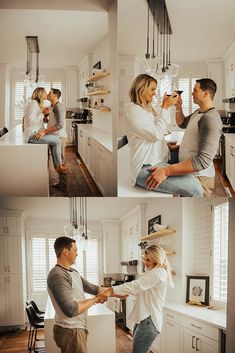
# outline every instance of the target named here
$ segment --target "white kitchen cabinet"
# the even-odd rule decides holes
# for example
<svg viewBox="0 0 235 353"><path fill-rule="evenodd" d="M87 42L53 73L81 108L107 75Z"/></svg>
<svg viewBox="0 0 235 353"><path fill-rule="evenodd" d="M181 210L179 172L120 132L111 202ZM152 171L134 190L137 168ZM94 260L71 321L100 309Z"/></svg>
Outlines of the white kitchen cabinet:
<svg viewBox="0 0 235 353"><path fill-rule="evenodd" d="M19 233L19 229L18 218L13 216L1 216L0 214L0 235L14 235Z"/></svg>
<svg viewBox="0 0 235 353"><path fill-rule="evenodd" d="M71 146L72 144L72 119L66 119L66 126L67 140L66 145L67 145Z"/></svg>
<svg viewBox="0 0 235 353"><path fill-rule="evenodd" d="M181 353L180 350L180 315L177 314L169 310L165 309L163 313L163 323L162 330L160 335L154 343L153 346L153 352L169 353L173 352L177 353Z"/></svg>
<svg viewBox="0 0 235 353"><path fill-rule="evenodd" d="M183 327L181 330L181 353L193 353L197 352L204 353L219 353L219 342L216 341L212 339L199 334L196 332Z"/></svg>
<svg viewBox="0 0 235 353"><path fill-rule="evenodd" d="M234 43L233 43L226 56L224 61L225 73L225 97L227 98L234 97L235 95L235 48Z"/></svg>
<svg viewBox="0 0 235 353"><path fill-rule="evenodd" d="M77 67L67 67L65 68L66 84L66 92L65 103L66 109L68 109L77 108L78 106L78 101L77 103L78 95L78 71Z"/></svg>
<svg viewBox="0 0 235 353"><path fill-rule="evenodd" d="M90 173L93 178L95 177L95 156L93 152L94 152L95 148L95 142L93 139L93 138L86 134L86 163L87 169L88 169Z"/></svg>
<svg viewBox="0 0 235 353"><path fill-rule="evenodd" d="M120 267L121 257L120 252L121 244L120 229L120 225L119 221L113 221L107 220L109 221L103 221L103 255L104 273L107 274L113 274L120 273L121 268Z"/></svg>
<svg viewBox="0 0 235 353"><path fill-rule="evenodd" d="M226 174L233 189L234 191L235 189L235 139L233 135L225 134L225 160Z"/></svg>
<svg viewBox="0 0 235 353"><path fill-rule="evenodd" d="M78 140L78 151L77 151L81 158L83 159L84 157L84 146L83 137L84 133L81 125L81 128L79 125L78 130L78 138L77 136Z"/></svg>
<svg viewBox="0 0 235 353"><path fill-rule="evenodd" d="M11 325L16 326L23 326L25 323L25 311L24 313L26 287L25 272L25 261L23 223L23 218L20 212L10 211L0 211L1 224L5 229L4 231L5 235L0 234L0 326L7 326Z"/></svg>
<svg viewBox="0 0 235 353"><path fill-rule="evenodd" d="M124 56L119 56L118 61L118 69L119 75L118 80L119 78L118 85L118 122L119 120L118 127L119 131L118 132L119 136L126 134L124 122L125 104L130 101L129 96L129 91L135 77L142 72L141 61L138 57L134 56L126 56L122 55Z"/></svg>

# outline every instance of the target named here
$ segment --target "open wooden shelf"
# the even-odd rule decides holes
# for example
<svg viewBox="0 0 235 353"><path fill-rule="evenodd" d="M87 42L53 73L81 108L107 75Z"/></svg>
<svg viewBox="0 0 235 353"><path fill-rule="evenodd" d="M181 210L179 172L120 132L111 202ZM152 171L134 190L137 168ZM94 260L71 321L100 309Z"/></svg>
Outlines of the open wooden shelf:
<svg viewBox="0 0 235 353"><path fill-rule="evenodd" d="M111 110L112 109L108 107L107 109L101 109L103 108L98 109L94 108L82 107L83 106L79 107L84 110L94 111L101 112L110 112Z"/></svg>
<svg viewBox="0 0 235 353"><path fill-rule="evenodd" d="M109 75L111 74L108 72L99 72L89 78L87 81L88 82L95 82L99 80L108 76Z"/></svg>
<svg viewBox="0 0 235 353"><path fill-rule="evenodd" d="M174 255L177 253L174 251L165 251L165 252L167 256Z"/></svg>
<svg viewBox="0 0 235 353"><path fill-rule="evenodd" d="M91 92L86 95L89 96L102 95L107 94L111 92L108 90L96 90L98 91Z"/></svg>
<svg viewBox="0 0 235 353"><path fill-rule="evenodd" d="M165 236L175 233L176 231L172 229L168 228L166 229L160 230L158 231L141 238L141 240L151 240L155 239L159 237Z"/></svg>

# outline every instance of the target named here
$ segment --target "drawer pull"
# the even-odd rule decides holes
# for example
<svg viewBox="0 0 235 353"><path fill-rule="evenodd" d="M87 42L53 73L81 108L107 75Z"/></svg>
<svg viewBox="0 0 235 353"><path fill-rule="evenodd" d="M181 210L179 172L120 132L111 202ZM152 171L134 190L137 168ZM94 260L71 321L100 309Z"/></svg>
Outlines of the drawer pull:
<svg viewBox="0 0 235 353"><path fill-rule="evenodd" d="M167 314L168 317L173 318L174 318L174 316L169 314Z"/></svg>
<svg viewBox="0 0 235 353"><path fill-rule="evenodd" d="M167 324L171 326L175 326L175 324L168 321Z"/></svg>
<svg viewBox="0 0 235 353"><path fill-rule="evenodd" d="M194 336L192 336L192 348L195 349L195 342L194 341L196 337Z"/></svg>
<svg viewBox="0 0 235 353"><path fill-rule="evenodd" d="M199 338L196 338L196 351L199 351L198 342L199 342Z"/></svg>
<svg viewBox="0 0 235 353"><path fill-rule="evenodd" d="M191 326L197 328L198 329L202 329L202 328L194 324L191 324Z"/></svg>

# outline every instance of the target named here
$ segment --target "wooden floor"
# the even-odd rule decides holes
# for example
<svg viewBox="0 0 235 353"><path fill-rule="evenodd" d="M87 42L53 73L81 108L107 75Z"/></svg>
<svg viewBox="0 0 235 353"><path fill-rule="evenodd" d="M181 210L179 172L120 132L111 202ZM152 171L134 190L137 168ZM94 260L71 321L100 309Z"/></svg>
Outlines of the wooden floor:
<svg viewBox="0 0 235 353"><path fill-rule="evenodd" d="M27 348L28 332L26 331L19 331L14 333L0 334L0 353L26 353L28 352ZM131 353L132 351L132 340L130 335L122 330L118 325L116 328L116 353ZM42 338L44 334L44 330L41 330L39 337L40 338ZM46 352L49 353L51 352Z"/></svg>
<svg viewBox="0 0 235 353"><path fill-rule="evenodd" d="M221 160L217 159L215 160L214 161L215 168L216 174L220 179L221 182L223 186L231 195L228 194L227 196L235 197L235 191L233 190L231 185L226 176L223 176L221 169Z"/></svg>

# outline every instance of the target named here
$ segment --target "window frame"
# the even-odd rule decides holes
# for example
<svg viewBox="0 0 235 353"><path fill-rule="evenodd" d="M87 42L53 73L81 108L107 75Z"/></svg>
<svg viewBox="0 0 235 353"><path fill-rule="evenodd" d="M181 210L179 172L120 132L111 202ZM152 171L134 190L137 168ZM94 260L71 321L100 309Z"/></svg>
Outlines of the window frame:
<svg viewBox="0 0 235 353"><path fill-rule="evenodd" d="M213 299L213 292L214 282L213 284L214 278L214 223L215 211L215 207L219 206L226 203L228 204L228 221L229 219L229 203L227 199L225 201L223 198L220 200L214 200L212 207L211 227L212 231L211 244L211 267L210 286L210 305L223 309L226 309L227 304L227 300L225 301ZM228 253L227 255L227 262L228 260ZM227 279L228 281L228 276Z"/></svg>

